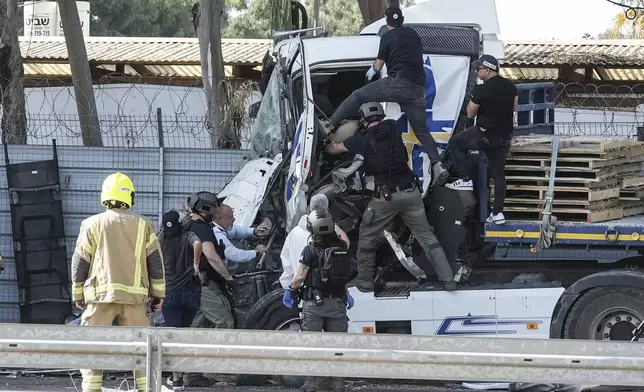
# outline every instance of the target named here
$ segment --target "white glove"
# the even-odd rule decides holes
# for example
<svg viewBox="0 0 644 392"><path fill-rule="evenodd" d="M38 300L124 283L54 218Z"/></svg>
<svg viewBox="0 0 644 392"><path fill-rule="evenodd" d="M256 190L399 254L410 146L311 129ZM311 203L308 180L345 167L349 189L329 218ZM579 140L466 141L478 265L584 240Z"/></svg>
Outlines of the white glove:
<svg viewBox="0 0 644 392"><path fill-rule="evenodd" d="M367 80L371 80L377 73L377 72L372 65L369 70L368 70L366 74Z"/></svg>

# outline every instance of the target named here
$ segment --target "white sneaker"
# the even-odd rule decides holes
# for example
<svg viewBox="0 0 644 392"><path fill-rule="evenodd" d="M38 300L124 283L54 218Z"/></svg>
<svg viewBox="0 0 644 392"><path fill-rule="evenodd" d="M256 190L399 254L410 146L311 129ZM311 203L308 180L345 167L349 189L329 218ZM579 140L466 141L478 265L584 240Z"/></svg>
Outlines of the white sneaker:
<svg viewBox="0 0 644 392"><path fill-rule="evenodd" d="M505 224L506 222L505 218L503 213L499 213L497 214L491 213L489 217L486 220L487 223L501 224Z"/></svg>
<svg viewBox="0 0 644 392"><path fill-rule="evenodd" d="M445 187L456 190L463 191L473 191L473 184L472 180L466 180L458 179L457 181L450 183L446 184Z"/></svg>

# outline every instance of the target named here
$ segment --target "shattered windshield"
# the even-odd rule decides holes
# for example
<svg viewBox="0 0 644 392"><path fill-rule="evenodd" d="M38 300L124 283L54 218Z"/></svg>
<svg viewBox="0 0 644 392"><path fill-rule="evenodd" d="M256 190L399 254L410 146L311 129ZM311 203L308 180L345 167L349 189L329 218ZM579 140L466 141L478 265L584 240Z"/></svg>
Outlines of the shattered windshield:
<svg viewBox="0 0 644 392"><path fill-rule="evenodd" d="M280 117L280 97L284 87L280 72L279 65L273 71L256 117L251 128L251 154L256 158L260 156L272 158L280 152L283 140Z"/></svg>

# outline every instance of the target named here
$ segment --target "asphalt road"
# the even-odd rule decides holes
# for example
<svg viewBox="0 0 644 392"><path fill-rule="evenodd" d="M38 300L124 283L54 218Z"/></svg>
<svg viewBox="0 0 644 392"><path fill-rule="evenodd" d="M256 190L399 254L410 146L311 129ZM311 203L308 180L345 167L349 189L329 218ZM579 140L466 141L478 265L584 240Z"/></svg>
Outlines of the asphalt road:
<svg viewBox="0 0 644 392"><path fill-rule="evenodd" d="M39 391L60 392L81 391L81 379L77 376L46 376L33 374L17 377L13 375L1 374L0 379L0 391L12 392L16 391L24 392ZM347 391L374 392L388 392L392 391L411 392L460 392L471 391L456 383L443 383L439 382L433 383L400 383L394 380L382 380L374 383L357 380L347 380ZM218 392L222 391L235 392L297 392L297 389L288 389L275 385L271 385L260 387L238 386L231 382L218 382L215 386L208 388L186 388L186 392ZM103 386L112 390L128 390L127 385L122 378L110 377L111 379L105 380ZM130 379L129 384L132 388L132 380Z"/></svg>

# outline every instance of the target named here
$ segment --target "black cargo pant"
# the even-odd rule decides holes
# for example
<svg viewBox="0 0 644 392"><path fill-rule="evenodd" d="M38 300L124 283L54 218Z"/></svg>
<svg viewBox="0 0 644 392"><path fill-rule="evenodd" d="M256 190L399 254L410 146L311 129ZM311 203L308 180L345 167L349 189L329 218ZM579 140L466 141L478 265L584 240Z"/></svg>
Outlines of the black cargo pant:
<svg viewBox="0 0 644 392"><path fill-rule="evenodd" d="M397 102L406 114L416 136L426 151L432 165L440 161L440 158L435 140L427 128L427 120L425 94L425 87L400 77L393 77L389 76L368 84L355 91L339 106L330 119L333 126L337 127L346 118L356 114L361 104L369 102Z"/></svg>
<svg viewBox="0 0 644 392"><path fill-rule="evenodd" d="M450 152L456 172L460 179L466 180L470 180L469 167L467 156L468 151L473 150L485 151L490 171L494 184L494 197L493 214L502 213L507 190L505 171L505 166L510 144L510 138L491 135L481 131L478 126L475 125L453 136L450 140Z"/></svg>
<svg viewBox="0 0 644 392"><path fill-rule="evenodd" d="M331 332L339 332L346 333L348 330L348 320L346 308L347 305L344 298L335 298L325 295L323 304L319 306L312 300L303 300L302 321L301 329L304 331ZM344 378L338 377L331 378L325 377L307 377L306 384L304 390L310 389L311 386L315 385L318 391L323 390L344 391Z"/></svg>
<svg viewBox="0 0 644 392"><path fill-rule="evenodd" d="M454 273L444 251L427 219L423 201L418 187L414 186L412 188L391 193L391 200L387 201L383 198L373 197L364 213L360 228L358 248L358 279L372 281L376 268L376 252L378 244L378 238L382 235L384 230L395 217L399 216L418 242L438 275L440 282L453 282Z"/></svg>

